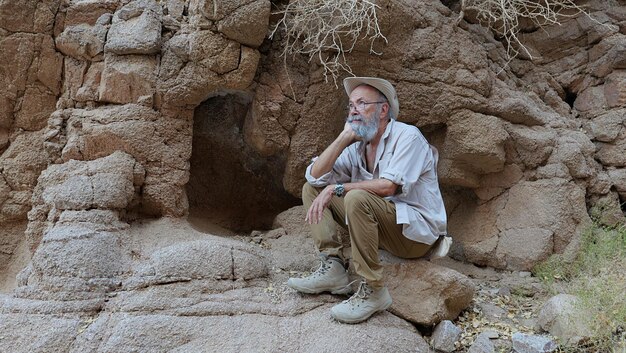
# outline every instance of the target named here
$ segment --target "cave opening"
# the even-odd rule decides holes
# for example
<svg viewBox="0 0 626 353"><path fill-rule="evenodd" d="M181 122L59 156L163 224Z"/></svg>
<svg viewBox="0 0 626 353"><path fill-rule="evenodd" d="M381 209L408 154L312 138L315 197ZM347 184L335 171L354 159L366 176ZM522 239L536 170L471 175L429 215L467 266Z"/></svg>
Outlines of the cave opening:
<svg viewBox="0 0 626 353"><path fill-rule="evenodd" d="M565 88L564 89L565 93L565 97L564 101L572 108L573 108L575 100L576 100L577 96L578 95L574 92L568 87L567 87Z"/></svg>
<svg viewBox="0 0 626 353"><path fill-rule="evenodd" d="M248 95L235 93L210 98L196 108L194 114L192 153L190 161L190 178L186 188L189 201L189 219L192 224L214 224L234 232L240 233L271 228L274 217L280 212L300 203L298 199L287 193L282 184L286 157L282 154L264 158L245 142L243 128L246 117L249 112L252 98Z"/></svg>

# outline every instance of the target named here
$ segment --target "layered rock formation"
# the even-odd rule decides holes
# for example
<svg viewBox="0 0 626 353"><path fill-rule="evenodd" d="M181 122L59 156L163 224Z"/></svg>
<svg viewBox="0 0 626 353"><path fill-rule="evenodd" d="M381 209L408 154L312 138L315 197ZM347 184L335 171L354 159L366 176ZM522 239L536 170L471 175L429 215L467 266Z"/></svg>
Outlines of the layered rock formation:
<svg viewBox="0 0 626 353"><path fill-rule="evenodd" d="M14 289L11 296L0 297L1 326L11 340L10 351L131 351L136 348L196 350L219 341L225 350L252 350L256 347L308 348L331 327L336 334L319 350L357 347L352 329L331 323L325 315L333 297L306 298L287 291L278 300L273 294L291 269L306 270L315 263L307 229L277 219L274 230L263 235L264 249L241 242L199 234L178 219L191 214L239 231L269 227L275 215L297 204L305 167L342 129L346 98L342 90L324 81L323 69L301 57L282 58L282 39L267 40L271 3L266 0L209 1L199 0L48 0L0 1L0 274L19 267L16 249L30 248L31 262L6 289ZM347 56L356 75L385 77L395 84L400 98L400 120L418 126L440 151L439 174L448 211L454 258L503 269L527 269L554 253L573 255L593 207L604 208L602 221L610 223L624 218L619 205L626 196L626 116L626 13L623 6L591 3L591 19L583 15L565 19L562 27L525 28L522 40L535 58L507 60L502 44L485 27L464 20L457 26L455 2L428 1L381 1L377 17L390 44L374 43L381 56L369 55L369 44L360 44ZM397 352L428 348L417 330L400 317L423 326L454 317L471 299L472 288L460 275L427 263L389 264L390 283L413 281L408 287L397 286L395 307L359 328L359 334L374 337L368 350ZM432 312L421 312L404 290L421 291L425 282L445 289L447 277L461 284L447 297L434 290ZM260 321L280 330L248 331L258 341L207 333L216 326L232 331ZM42 331L50 318L41 315L55 315L55 331L32 339L25 331ZM175 220L142 223L145 217L171 217ZM305 336L306 327L319 327L319 337ZM415 273L431 273L428 278L411 277ZM154 336L134 336L149 329Z"/></svg>

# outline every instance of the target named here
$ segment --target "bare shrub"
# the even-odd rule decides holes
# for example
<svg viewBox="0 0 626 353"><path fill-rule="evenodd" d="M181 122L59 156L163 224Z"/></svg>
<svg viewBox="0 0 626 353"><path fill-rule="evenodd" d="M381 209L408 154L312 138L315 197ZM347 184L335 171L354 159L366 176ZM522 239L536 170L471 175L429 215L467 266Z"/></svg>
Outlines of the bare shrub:
<svg viewBox="0 0 626 353"><path fill-rule="evenodd" d="M336 80L341 70L353 74L345 54L351 52L359 40L370 40L370 54L381 55L373 49L374 41L380 37L387 43L386 37L381 33L376 12L378 5L366 0L338 0L334 1L322 0L296 0L290 2L281 10L275 13L284 15L268 37L273 38L279 29L284 29L285 46L282 54L285 58L289 55L302 54L307 56L309 61L317 59L324 69L324 76L327 83L330 75L337 86Z"/></svg>
<svg viewBox="0 0 626 353"><path fill-rule="evenodd" d="M519 39L520 23L521 18L529 19L539 27L556 24L560 25L563 17L573 17L583 12L591 18L582 8L570 0L461 0L461 10L457 23L465 17L466 12L475 11L479 22L493 30L505 40L508 59L511 59L521 54L532 60L533 58L529 51Z"/></svg>

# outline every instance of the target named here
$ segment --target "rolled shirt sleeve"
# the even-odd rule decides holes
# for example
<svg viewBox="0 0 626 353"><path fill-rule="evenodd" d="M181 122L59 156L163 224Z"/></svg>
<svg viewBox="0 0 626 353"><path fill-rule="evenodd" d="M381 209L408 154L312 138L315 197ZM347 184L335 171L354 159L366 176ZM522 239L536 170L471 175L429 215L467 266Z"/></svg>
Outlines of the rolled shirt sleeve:
<svg viewBox="0 0 626 353"><path fill-rule="evenodd" d="M348 148L344 149L336 161L331 171L317 178L313 177L311 174L311 170L318 157L314 157L308 167L306 168L305 177L309 184L315 187L322 187L331 184L339 183L339 182L343 183L351 181L350 172L351 172L350 155L349 157L350 151L354 146L349 146Z"/></svg>
<svg viewBox="0 0 626 353"><path fill-rule="evenodd" d="M424 168L426 162L428 161L429 145L419 140L417 135L412 136L407 136L407 140L399 140L402 142L397 144L393 154L388 162L387 167L381 171L379 177L389 180L401 187L400 196L407 196L414 185L420 177L420 173Z"/></svg>

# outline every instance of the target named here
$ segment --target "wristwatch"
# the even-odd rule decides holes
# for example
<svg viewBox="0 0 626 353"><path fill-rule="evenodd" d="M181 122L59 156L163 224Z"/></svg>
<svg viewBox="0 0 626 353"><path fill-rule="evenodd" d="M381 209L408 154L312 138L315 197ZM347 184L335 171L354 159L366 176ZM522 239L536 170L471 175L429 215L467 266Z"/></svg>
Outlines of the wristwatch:
<svg viewBox="0 0 626 353"><path fill-rule="evenodd" d="M333 190L334 195L339 196L337 197L342 197L345 191L344 185L340 183L337 183L334 188L334 192Z"/></svg>

